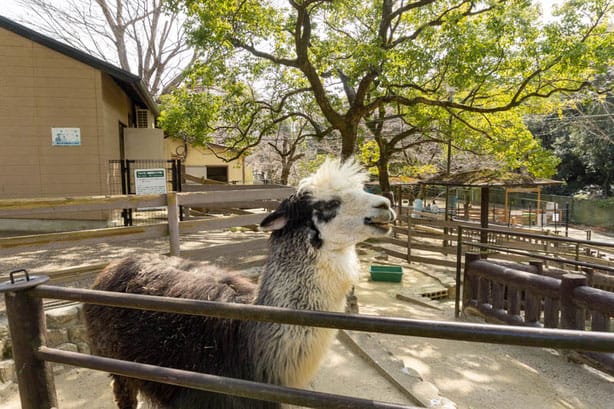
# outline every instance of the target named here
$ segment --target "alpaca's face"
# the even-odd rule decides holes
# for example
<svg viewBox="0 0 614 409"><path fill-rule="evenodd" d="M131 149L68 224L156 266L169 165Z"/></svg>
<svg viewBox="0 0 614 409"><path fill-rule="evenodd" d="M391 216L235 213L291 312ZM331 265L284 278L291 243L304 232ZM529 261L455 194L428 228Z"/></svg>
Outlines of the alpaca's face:
<svg viewBox="0 0 614 409"><path fill-rule="evenodd" d="M312 218L314 225L319 232L324 245L336 247L344 247L358 243L372 237L382 236L388 234L396 217L395 213L391 208L389 200L381 196L368 193L360 189L338 192L332 199L316 201L313 205L313 214Z"/></svg>
<svg viewBox="0 0 614 409"><path fill-rule="evenodd" d="M296 226L311 226L314 230L314 244L335 248L347 247L370 238L388 234L396 217L387 198L365 192L363 186L366 179L365 174L352 160L341 164L329 160L315 174L301 182L297 194L283 202L277 210L260 224L266 230L292 229Z"/></svg>

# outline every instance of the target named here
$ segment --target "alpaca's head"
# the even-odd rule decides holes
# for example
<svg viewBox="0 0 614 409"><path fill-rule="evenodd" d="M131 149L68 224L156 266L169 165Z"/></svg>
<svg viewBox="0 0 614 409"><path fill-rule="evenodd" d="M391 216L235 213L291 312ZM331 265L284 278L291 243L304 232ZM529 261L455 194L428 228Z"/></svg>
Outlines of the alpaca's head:
<svg viewBox="0 0 614 409"><path fill-rule="evenodd" d="M312 231L311 241L315 247L325 246L333 248L348 247L371 237L383 236L390 232L392 223L396 217L387 198L364 191L364 184L368 179L367 174L353 159L342 163L337 160L327 160L313 175L301 181L296 194L282 202L276 211L265 218L261 224L261 229L274 231L274 235L281 235L290 230L308 226Z"/></svg>

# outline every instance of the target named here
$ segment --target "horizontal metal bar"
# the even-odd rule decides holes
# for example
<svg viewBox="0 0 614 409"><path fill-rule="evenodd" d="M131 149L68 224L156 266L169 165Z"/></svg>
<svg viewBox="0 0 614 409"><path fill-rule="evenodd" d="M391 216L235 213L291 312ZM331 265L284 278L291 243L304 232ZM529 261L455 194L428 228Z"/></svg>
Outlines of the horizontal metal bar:
<svg viewBox="0 0 614 409"><path fill-rule="evenodd" d="M498 325L408 319L399 318L287 309L283 308L164 297L60 287L47 285L41 285L27 291L34 296L45 298L55 298L111 306L176 313L211 316L221 318L275 322L291 324L393 334L399 335L449 339L476 342L597 351L604 352L614 352L614 333L534 328L521 328Z"/></svg>
<svg viewBox="0 0 614 409"><path fill-rule="evenodd" d="M462 241L461 244L467 246L471 246L483 249L490 249L508 253L526 256L535 259L550 261L572 265L610 272L614 272L614 267L611 267L604 265L584 262L567 259L545 256L528 252L528 250L524 251L520 250L515 250L499 246L473 242Z"/></svg>
<svg viewBox="0 0 614 409"><path fill-rule="evenodd" d="M413 406L382 402L281 386L219 376L120 360L54 349L41 346L35 353L38 358L42 360L99 370L119 375L207 391L232 395L261 400L281 402L294 405L321 408L343 409L352 408L379 409L419 409Z"/></svg>

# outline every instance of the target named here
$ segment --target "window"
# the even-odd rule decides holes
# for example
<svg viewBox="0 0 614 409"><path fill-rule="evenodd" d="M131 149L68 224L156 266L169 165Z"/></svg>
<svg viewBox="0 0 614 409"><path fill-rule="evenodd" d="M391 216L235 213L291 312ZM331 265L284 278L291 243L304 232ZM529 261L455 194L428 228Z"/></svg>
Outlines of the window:
<svg viewBox="0 0 614 409"><path fill-rule="evenodd" d="M139 128L148 128L149 126L149 119L148 110L144 109L136 109L136 127Z"/></svg>
<svg viewBox="0 0 614 409"><path fill-rule="evenodd" d="M226 183L228 183L228 166L206 166L206 172L207 178L210 179Z"/></svg>

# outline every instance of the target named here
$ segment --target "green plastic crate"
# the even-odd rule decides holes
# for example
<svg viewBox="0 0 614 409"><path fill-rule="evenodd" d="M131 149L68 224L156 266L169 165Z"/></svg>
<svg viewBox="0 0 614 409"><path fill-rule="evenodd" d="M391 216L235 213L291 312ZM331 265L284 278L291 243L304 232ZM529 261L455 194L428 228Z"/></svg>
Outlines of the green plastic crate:
<svg viewBox="0 0 614 409"><path fill-rule="evenodd" d="M401 281L403 275L403 271L401 266L388 265L371 265L370 270L371 280L374 281L399 282Z"/></svg>

